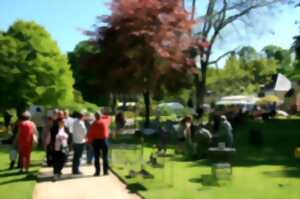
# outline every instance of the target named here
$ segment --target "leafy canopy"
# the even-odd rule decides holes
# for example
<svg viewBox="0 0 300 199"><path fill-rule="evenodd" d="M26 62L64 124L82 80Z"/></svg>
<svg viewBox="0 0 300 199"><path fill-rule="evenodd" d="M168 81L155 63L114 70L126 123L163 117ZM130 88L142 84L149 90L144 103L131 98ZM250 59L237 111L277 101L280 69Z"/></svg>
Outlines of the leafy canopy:
<svg viewBox="0 0 300 199"><path fill-rule="evenodd" d="M94 32L87 32L92 38L97 46L101 49L101 53L92 56L86 67L100 78L91 83L95 89L105 91L109 90L118 93L138 92L139 93L149 90L153 92L159 92L163 85L165 89L176 91L179 87L188 86L191 79L190 77L195 71L195 64L193 60L187 56L190 48L193 44L196 48L201 48L201 42L191 41L190 34L193 23L195 22L189 19L189 14L182 8L180 0L120 0L112 2L111 6L112 12L111 16L100 17L101 22L106 24L99 27Z"/></svg>
<svg viewBox="0 0 300 199"><path fill-rule="evenodd" d="M4 108L25 108L31 104L51 105L62 106L72 102L73 98L73 77L66 56L62 55L56 43L51 37L49 33L41 26L33 22L28 22L20 20L14 23L8 30L8 31L0 35L0 54L1 58L0 63L0 80L2 83L0 87L1 94L0 101Z"/></svg>

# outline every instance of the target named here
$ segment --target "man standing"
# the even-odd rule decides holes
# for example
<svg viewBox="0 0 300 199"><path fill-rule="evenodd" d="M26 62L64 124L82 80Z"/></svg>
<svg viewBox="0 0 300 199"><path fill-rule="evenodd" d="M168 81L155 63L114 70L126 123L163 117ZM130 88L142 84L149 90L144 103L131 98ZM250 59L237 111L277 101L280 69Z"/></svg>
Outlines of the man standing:
<svg viewBox="0 0 300 199"><path fill-rule="evenodd" d="M90 128L88 134L87 139L88 137L88 143L91 143L93 147L94 151L95 159L95 168L96 170L94 175L97 176L101 175L100 174L100 165L99 161L100 153L101 151L103 162L103 169L104 175L108 175L108 171L109 167L108 162L108 144L109 130L109 126L111 122L111 119L106 110L105 111L104 109L102 117L100 113L96 113L95 116L95 121Z"/></svg>
<svg viewBox="0 0 300 199"><path fill-rule="evenodd" d="M233 147L233 144L234 140L232 131L233 129L230 123L227 119L225 115L222 115L221 118L220 130L219 135L219 142L222 142L226 143L226 147Z"/></svg>
<svg viewBox="0 0 300 199"><path fill-rule="evenodd" d="M87 131L84 120L84 114L85 113L81 112L78 115L78 119L75 120L73 124L73 147L74 153L72 167L72 173L76 175L77 175L82 173L79 171L80 162L81 158L84 148L86 140L86 135Z"/></svg>

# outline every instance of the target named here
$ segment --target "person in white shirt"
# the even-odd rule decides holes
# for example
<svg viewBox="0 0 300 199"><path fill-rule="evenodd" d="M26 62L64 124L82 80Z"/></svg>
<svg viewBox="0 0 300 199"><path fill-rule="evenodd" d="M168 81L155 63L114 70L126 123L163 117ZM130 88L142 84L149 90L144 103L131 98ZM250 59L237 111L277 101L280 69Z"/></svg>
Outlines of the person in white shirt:
<svg viewBox="0 0 300 199"><path fill-rule="evenodd" d="M83 152L86 141L86 137L87 131L84 120L84 113L80 112L78 115L78 119L77 119L74 121L72 131L73 129L73 136L72 134L73 140L73 147L74 153L72 167L72 173L75 175L81 174L81 173L79 169L81 157Z"/></svg>
<svg viewBox="0 0 300 199"><path fill-rule="evenodd" d="M53 181L55 181L59 178L62 173L63 172L61 172L64 166L64 164L67 158L68 148L67 144L68 136L65 130L64 123L63 119L61 118L62 119L58 119L58 132L56 136L55 137L54 147L53 154L53 171L54 175L53 177Z"/></svg>

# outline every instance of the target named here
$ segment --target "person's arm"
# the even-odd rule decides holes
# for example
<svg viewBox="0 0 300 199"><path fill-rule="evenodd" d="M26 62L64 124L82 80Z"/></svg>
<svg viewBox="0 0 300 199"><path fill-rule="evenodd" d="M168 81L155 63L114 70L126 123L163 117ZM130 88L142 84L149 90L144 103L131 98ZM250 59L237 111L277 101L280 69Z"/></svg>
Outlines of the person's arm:
<svg viewBox="0 0 300 199"><path fill-rule="evenodd" d="M36 145L38 142L38 131L36 126L33 122L33 140Z"/></svg>

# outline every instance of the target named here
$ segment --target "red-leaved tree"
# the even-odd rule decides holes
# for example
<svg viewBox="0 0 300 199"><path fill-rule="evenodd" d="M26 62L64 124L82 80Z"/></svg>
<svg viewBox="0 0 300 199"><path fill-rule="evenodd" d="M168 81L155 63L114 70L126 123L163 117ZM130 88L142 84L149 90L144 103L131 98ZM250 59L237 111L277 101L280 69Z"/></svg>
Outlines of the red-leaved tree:
<svg viewBox="0 0 300 199"><path fill-rule="evenodd" d="M130 93L143 93L145 105L145 125L149 126L150 106L150 94L154 92L158 92L162 86L171 91L175 91L182 87L188 86L192 77L196 71L193 57L190 55L191 49L197 50L202 49L202 41L193 41L190 36L192 26L195 22L191 20L188 12L182 7L181 0L115 0L111 4L112 15L99 17L102 26L96 26L96 31L86 32L91 36L91 40L101 49L100 52L92 55L86 68L98 76L97 80L93 82L96 91L99 87L102 92L105 90L109 92L125 94Z"/></svg>

